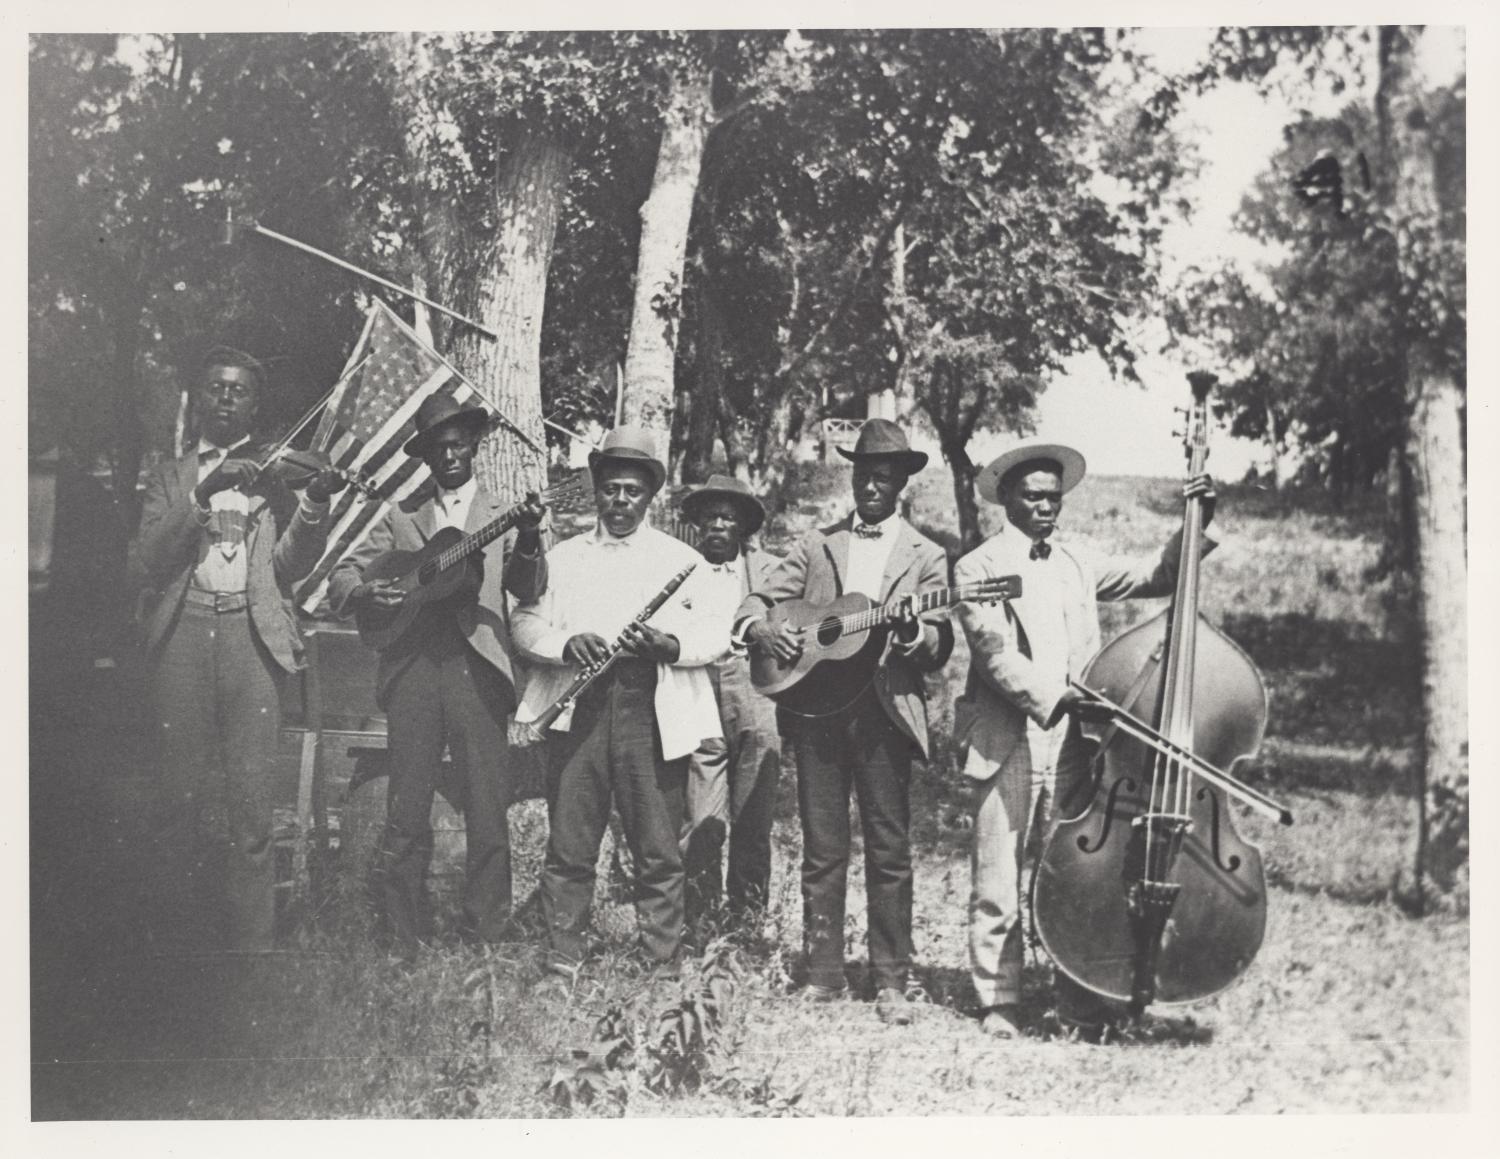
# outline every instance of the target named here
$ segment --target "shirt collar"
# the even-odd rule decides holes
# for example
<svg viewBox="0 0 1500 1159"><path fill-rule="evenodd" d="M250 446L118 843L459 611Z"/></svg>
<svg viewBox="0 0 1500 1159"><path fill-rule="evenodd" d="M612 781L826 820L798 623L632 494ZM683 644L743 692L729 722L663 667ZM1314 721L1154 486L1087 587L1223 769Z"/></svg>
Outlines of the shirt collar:
<svg viewBox="0 0 1500 1159"><path fill-rule="evenodd" d="M595 543L601 546L613 548L623 548L632 547L643 541L641 532L650 528L649 515L647 515L630 535L625 537L617 537L608 532L601 521L597 521L593 534Z"/></svg>
<svg viewBox="0 0 1500 1159"><path fill-rule="evenodd" d="M467 503L472 500L477 490L477 479L471 476L465 483L454 489L450 490L438 485L437 490L437 496L446 508L456 502L461 503Z"/></svg>

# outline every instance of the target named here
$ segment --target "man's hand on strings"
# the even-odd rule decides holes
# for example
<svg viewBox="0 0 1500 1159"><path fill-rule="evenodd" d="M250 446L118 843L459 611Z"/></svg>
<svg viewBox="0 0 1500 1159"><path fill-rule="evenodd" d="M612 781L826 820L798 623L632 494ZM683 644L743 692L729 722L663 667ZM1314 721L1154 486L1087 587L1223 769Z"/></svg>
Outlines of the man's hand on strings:
<svg viewBox="0 0 1500 1159"><path fill-rule="evenodd" d="M381 610L394 610L402 604L406 596L396 579L384 579L364 582L357 586L348 597L350 602L370 608Z"/></svg>

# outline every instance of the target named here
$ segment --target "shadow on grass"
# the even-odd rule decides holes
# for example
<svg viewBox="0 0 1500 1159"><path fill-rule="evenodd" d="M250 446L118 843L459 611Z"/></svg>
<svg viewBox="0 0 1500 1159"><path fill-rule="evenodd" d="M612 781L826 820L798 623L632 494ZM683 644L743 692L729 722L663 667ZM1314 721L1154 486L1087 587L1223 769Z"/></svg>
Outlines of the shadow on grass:
<svg viewBox="0 0 1500 1159"><path fill-rule="evenodd" d="M1379 638L1363 626L1290 612L1266 616L1249 611L1227 614L1222 629L1252 657L1266 679L1271 699L1268 735L1306 743L1347 745L1361 750L1372 747L1403 748L1413 743L1420 725L1419 658L1414 650L1392 640Z"/></svg>

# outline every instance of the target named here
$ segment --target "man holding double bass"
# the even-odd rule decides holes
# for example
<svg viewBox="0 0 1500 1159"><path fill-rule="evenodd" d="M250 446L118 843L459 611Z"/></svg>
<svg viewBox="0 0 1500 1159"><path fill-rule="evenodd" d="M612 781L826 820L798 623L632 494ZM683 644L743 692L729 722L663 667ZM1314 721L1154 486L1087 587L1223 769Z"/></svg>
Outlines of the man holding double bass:
<svg viewBox="0 0 1500 1159"><path fill-rule="evenodd" d="M763 585L747 597L736 616L736 637L790 665L803 653L803 637L788 624L768 617L768 610L787 599L826 604L847 593L860 592L879 604L901 597L901 615L884 642L872 679L847 706L829 715L799 718L783 704L777 719L795 754L803 838L803 933L808 962L806 995L818 1001L837 998L845 988L843 952L846 882L850 849L849 802L856 787L864 841L870 955L879 1015L887 1023L906 1024L913 1018L907 991L913 951L909 791L913 757L929 755L923 675L944 665L954 645L951 624L922 622L916 615L915 594L946 586L948 568L943 549L920 534L896 513L897 501L910 476L926 466L927 455L910 449L905 433L888 420L870 419L864 423L853 451L838 451L853 462L852 487L855 511L834 524L804 537Z"/></svg>
<svg viewBox="0 0 1500 1159"><path fill-rule="evenodd" d="M967 749L962 772L974 783L969 932L971 978L981 1006L981 1030L995 1038L1018 1037L1023 949L1020 921L1021 868L1031 834L1083 807L1069 795L1087 784L1087 746L1067 717L1087 714L1088 702L1068 681L1078 678L1100 644L1096 601L1171 595L1175 584L1182 532L1175 533L1157 558L1139 563L1097 561L1075 544L1054 539L1064 496L1084 478L1085 458L1071 447L1032 440L1019 444L993 460L975 480L980 496L1005 508L1007 525L956 564L955 583L962 585L1009 573L1022 576L1022 595L1004 605L959 604L956 615L969 640L971 659L966 689L955 705L955 740ZM1101 1000L1057 973L1059 1018L1083 1038L1098 1039L1108 1013ZM1183 494L1202 498L1205 524L1212 518L1215 495L1207 474L1190 479Z"/></svg>

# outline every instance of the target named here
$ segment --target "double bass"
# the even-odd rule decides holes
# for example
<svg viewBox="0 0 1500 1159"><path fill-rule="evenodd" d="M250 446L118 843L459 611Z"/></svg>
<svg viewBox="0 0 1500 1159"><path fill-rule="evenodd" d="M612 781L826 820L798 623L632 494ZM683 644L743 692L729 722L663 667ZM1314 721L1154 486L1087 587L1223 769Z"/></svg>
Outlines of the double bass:
<svg viewBox="0 0 1500 1159"><path fill-rule="evenodd" d="M1176 1004L1201 1000L1227 987L1250 965L1262 942L1266 919L1266 890L1260 851L1237 835L1226 799L1231 796L1288 825L1289 811L1225 771L1256 756L1266 726L1268 702L1264 681L1248 655L1199 613L1200 565L1204 541L1202 498L1185 499L1177 584L1168 609L1115 638L1092 659L1074 685L1089 701L1079 727L1096 746L1092 758L1092 797L1083 813L1059 823L1045 844L1032 881L1033 920L1038 937L1060 971L1095 994L1126 1003L1136 1018L1153 1002ZM1193 395L1185 438L1189 479L1203 472L1208 454L1208 396L1216 379L1211 373L1189 374Z"/></svg>

